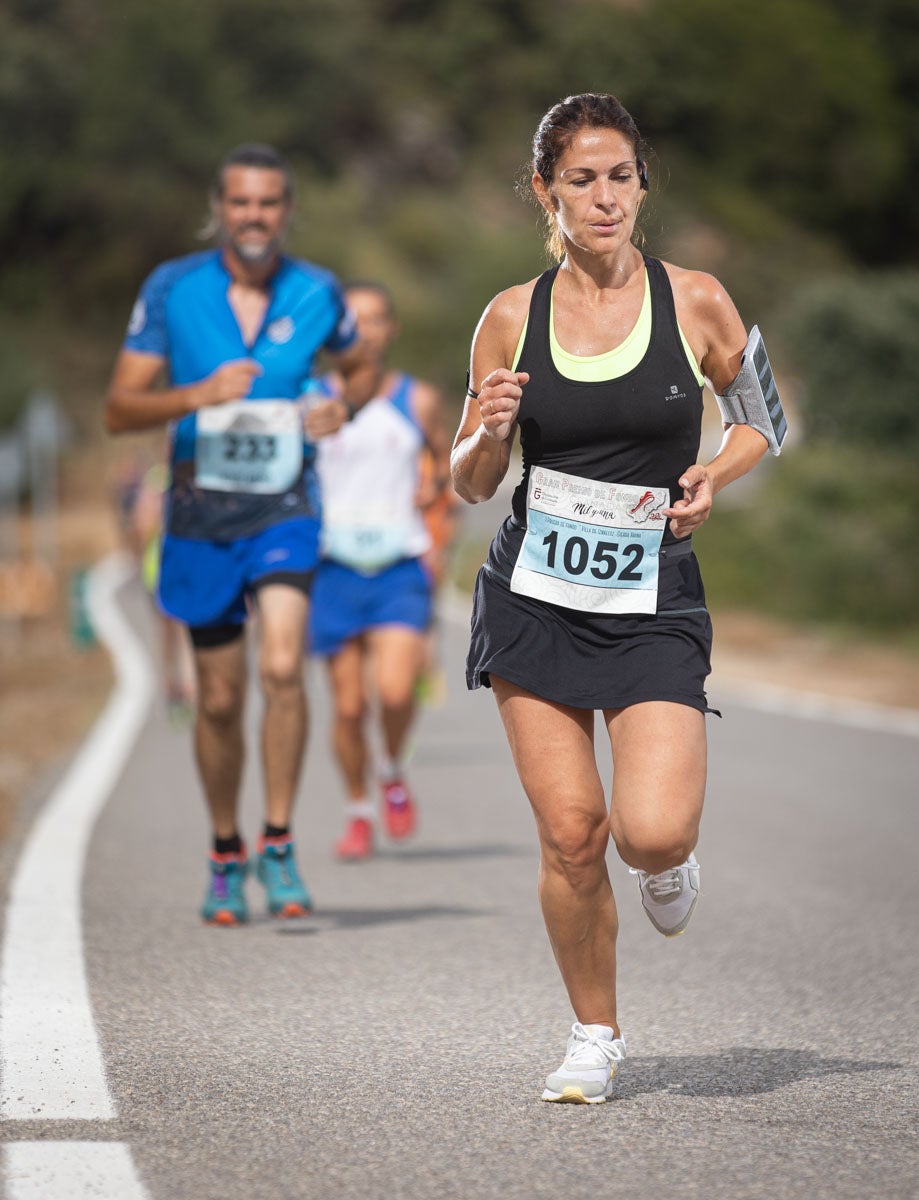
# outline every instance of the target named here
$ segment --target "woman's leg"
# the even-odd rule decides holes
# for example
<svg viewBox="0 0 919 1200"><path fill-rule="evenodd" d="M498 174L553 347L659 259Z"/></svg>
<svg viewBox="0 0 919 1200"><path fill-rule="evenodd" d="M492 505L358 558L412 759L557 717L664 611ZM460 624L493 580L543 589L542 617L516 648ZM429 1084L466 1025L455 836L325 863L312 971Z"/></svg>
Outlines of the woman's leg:
<svg viewBox="0 0 919 1200"><path fill-rule="evenodd" d="M682 704L655 701L604 712L613 753L614 773L610 811L610 831L622 859L631 867L655 875L685 862L696 845L705 791L707 760L706 734L703 713Z"/></svg>
<svg viewBox="0 0 919 1200"><path fill-rule="evenodd" d="M620 1035L616 1017L616 970L615 947L619 921L605 861L609 830L603 787L596 767L593 738L594 712L551 703L493 675L491 681L521 782L533 808L540 842L539 896L549 939L577 1019L584 1025L607 1025Z"/></svg>

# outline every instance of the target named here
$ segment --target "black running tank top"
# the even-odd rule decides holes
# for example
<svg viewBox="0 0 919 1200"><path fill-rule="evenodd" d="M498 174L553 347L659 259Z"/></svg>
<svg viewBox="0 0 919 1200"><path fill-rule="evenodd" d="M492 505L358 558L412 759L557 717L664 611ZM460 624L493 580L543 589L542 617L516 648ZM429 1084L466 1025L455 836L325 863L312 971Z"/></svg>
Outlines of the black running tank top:
<svg viewBox="0 0 919 1200"><path fill-rule="evenodd" d="M530 379L524 388L518 416L524 464L524 475L513 496L513 513L518 522L525 525L529 471L536 465L599 481L646 487L668 487L672 503L684 494L677 481L685 469L697 461L701 434L702 389L687 359L678 328L672 291L665 268L658 259L645 256L652 310L651 331L647 350L637 366L617 379L598 382L577 382L560 374L552 358L549 327L551 291L559 267L551 268L537 280L530 304L527 332L516 370L529 372ZM663 541L674 541L668 525Z"/></svg>

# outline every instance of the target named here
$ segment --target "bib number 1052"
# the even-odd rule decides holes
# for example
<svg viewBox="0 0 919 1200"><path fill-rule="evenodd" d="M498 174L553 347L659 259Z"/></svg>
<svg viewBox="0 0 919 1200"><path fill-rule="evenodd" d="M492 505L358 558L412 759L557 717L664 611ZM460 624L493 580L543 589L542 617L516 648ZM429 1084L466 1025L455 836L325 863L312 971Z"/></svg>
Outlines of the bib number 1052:
<svg viewBox="0 0 919 1200"><path fill-rule="evenodd" d="M666 489L606 483L540 467L531 472L527 501L527 522L510 581L511 591L573 610L611 615L656 613L659 569L659 554L665 526L663 511L669 497Z"/></svg>
<svg viewBox="0 0 919 1200"><path fill-rule="evenodd" d="M553 573L560 564L568 575L577 577L587 572L599 581L615 580L625 583L640 583L643 577L640 567L645 555L644 547L638 542L627 543L622 550L618 541L595 540L591 554L591 544L586 538L576 535L560 538L559 531L554 529L543 539L542 544L546 549L546 565Z"/></svg>

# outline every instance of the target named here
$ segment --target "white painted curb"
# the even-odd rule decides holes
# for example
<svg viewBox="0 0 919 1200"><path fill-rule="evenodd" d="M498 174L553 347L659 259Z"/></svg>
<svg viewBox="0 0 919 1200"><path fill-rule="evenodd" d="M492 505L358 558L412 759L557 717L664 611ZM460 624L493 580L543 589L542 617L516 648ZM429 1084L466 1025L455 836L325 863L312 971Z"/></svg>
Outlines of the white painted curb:
<svg viewBox="0 0 919 1200"><path fill-rule="evenodd" d="M146 651L116 604L115 594L133 573L129 563L119 555L104 560L89 574L87 602L94 630L111 653L116 682L107 704L58 787L47 800L27 838L11 883L0 968L0 1121L109 1120L116 1116L93 1017L85 970L82 929L82 886L85 856L93 828L135 744L154 696L155 678ZM44 1141L12 1143L6 1148L7 1200L79 1200L91 1196L103 1200L141 1200L145 1193L135 1174L128 1147L115 1143L57 1143Z"/></svg>

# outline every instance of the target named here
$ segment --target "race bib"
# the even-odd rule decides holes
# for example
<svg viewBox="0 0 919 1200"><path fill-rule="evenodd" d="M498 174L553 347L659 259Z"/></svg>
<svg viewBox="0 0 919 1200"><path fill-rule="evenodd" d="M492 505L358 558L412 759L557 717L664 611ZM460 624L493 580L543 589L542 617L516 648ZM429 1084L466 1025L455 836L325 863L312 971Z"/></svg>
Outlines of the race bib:
<svg viewBox="0 0 919 1200"><path fill-rule="evenodd" d="M512 574L511 591L565 607L600 614L655 614L657 609L659 551L667 522L662 510L669 506L670 494L667 488L647 488L598 482L539 467L531 469L527 502L527 530Z"/></svg>
<svg viewBox="0 0 919 1200"><path fill-rule="evenodd" d="M374 575L406 556L407 532L403 529L387 529L366 526L362 528L336 529L323 528L323 552L326 558L334 558L336 563L340 563L366 575Z"/></svg>
<svg viewBox="0 0 919 1200"><path fill-rule="evenodd" d="M195 484L202 489L241 493L265 494L282 493L293 487L301 476L303 460L303 434L300 410L297 403L285 400L248 401L242 400L199 409L196 415Z"/></svg>
<svg viewBox="0 0 919 1200"><path fill-rule="evenodd" d="M374 574L412 553L410 546L411 531L398 524L366 526L355 524L336 524L334 519L329 519L322 528L322 548L324 556L364 574Z"/></svg>

